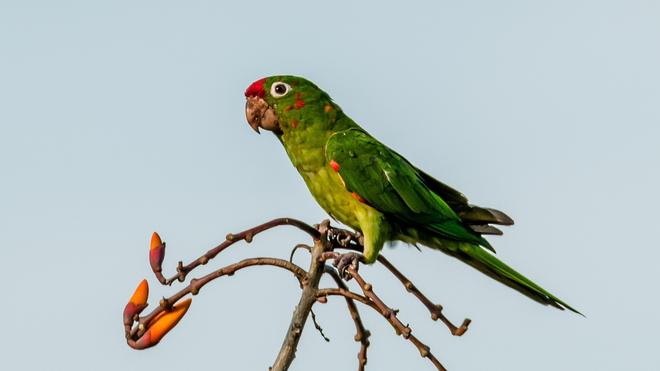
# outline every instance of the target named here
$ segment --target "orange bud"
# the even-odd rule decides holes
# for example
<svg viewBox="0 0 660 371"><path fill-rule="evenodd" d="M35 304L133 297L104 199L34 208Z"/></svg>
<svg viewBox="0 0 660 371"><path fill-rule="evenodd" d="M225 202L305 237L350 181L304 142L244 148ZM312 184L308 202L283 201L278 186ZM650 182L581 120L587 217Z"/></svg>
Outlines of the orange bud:
<svg viewBox="0 0 660 371"><path fill-rule="evenodd" d="M143 309L147 307L147 303L149 292L149 288L148 283L144 278L138 286L129 300L124 309L123 316L124 324L128 325L132 324L134 316L140 313Z"/></svg>
<svg viewBox="0 0 660 371"><path fill-rule="evenodd" d="M151 267L154 272L161 272L162 268L162 263L164 259L165 251L165 245L162 241L158 233L154 232L151 239L150 248L149 259Z"/></svg>
<svg viewBox="0 0 660 371"><path fill-rule="evenodd" d="M133 348L138 349L145 349L154 346L173 328L174 328L187 311L193 298L189 298L175 305L169 310L164 311L158 314L150 323L146 331L134 344Z"/></svg>
<svg viewBox="0 0 660 371"><path fill-rule="evenodd" d="M153 232L151 239L150 248L152 250L163 244L161 239L158 233L157 232Z"/></svg>

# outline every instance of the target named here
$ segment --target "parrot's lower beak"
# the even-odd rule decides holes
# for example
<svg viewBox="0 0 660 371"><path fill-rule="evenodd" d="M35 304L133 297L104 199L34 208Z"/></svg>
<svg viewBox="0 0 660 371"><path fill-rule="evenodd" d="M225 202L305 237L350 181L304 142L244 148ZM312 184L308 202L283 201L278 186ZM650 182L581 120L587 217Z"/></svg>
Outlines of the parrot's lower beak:
<svg viewBox="0 0 660 371"><path fill-rule="evenodd" d="M246 119L251 128L260 134L259 128L279 133L280 129L276 113L273 108L269 106L265 100L257 96L247 97L246 106Z"/></svg>

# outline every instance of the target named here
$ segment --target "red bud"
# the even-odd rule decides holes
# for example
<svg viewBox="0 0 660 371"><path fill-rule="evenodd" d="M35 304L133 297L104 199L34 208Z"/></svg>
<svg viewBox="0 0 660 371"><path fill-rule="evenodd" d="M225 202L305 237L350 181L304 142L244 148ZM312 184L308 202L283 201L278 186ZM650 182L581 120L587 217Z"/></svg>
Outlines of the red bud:
<svg viewBox="0 0 660 371"><path fill-rule="evenodd" d="M130 326L133 322L134 316L138 314L147 307L147 303L149 291L149 287L147 281L143 279L138 286L129 300L124 309L123 318L124 324Z"/></svg>
<svg viewBox="0 0 660 371"><path fill-rule="evenodd" d="M161 272L162 268L162 263L164 259L165 253L165 245L162 241L158 233L154 232L152 235L150 246L149 259L151 267L154 272Z"/></svg>
<svg viewBox="0 0 660 371"><path fill-rule="evenodd" d="M193 299L189 298L175 305L171 309L162 312L151 321L145 333L133 344L131 346L136 349L145 349L154 346L173 328L174 328L187 311Z"/></svg>

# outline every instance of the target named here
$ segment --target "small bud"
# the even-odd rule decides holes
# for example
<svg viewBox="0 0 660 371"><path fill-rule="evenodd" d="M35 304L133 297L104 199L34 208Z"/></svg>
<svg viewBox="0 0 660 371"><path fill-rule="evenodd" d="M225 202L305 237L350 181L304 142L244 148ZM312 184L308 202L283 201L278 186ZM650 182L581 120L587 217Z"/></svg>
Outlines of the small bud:
<svg viewBox="0 0 660 371"><path fill-rule="evenodd" d="M150 245L150 249L152 250L163 244L161 239L158 233L157 232L153 232L151 239Z"/></svg>
<svg viewBox="0 0 660 371"><path fill-rule="evenodd" d="M165 254L165 245L162 241L158 233L154 232L152 235L150 246L149 259L151 267L154 272L161 272L162 268L162 264Z"/></svg>
<svg viewBox="0 0 660 371"><path fill-rule="evenodd" d="M135 343L133 347L136 349L145 349L155 345L173 328L174 328L187 311L193 299L189 298L171 307L171 310L163 311L150 322L146 331Z"/></svg>
<svg viewBox="0 0 660 371"><path fill-rule="evenodd" d="M411 336L412 331L407 323L403 331L403 336L406 340L407 339Z"/></svg>
<svg viewBox="0 0 660 371"><path fill-rule="evenodd" d="M147 307L147 303L149 291L149 287L147 281L143 279L138 286L129 300L124 309L123 316L123 320L125 325L132 325L134 316L139 314Z"/></svg>

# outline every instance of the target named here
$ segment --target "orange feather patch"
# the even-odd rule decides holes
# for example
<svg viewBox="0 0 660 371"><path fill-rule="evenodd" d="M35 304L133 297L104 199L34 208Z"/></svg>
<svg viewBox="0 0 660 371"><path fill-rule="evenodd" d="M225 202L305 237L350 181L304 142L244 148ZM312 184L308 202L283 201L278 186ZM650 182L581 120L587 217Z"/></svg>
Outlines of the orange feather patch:
<svg viewBox="0 0 660 371"><path fill-rule="evenodd" d="M351 194L353 198L357 200L362 203L366 203L366 200L364 199L358 194L354 192L351 193Z"/></svg>
<svg viewBox="0 0 660 371"><path fill-rule="evenodd" d="M332 167L335 172L339 172L340 168L340 166L336 161L332 160L329 163L331 167Z"/></svg>

